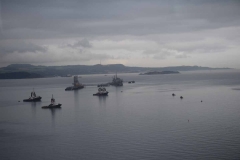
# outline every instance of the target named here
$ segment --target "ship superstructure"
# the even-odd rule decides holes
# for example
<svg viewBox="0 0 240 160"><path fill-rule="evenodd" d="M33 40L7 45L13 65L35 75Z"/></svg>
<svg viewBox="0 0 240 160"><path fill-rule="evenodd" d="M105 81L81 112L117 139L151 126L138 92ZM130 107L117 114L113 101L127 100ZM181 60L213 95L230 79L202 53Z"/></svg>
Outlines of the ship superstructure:
<svg viewBox="0 0 240 160"><path fill-rule="evenodd" d="M74 82L72 84L74 85L66 88L65 91L72 90L76 90L84 88L84 85L80 83L79 84L78 77L79 76L74 76Z"/></svg>
<svg viewBox="0 0 240 160"><path fill-rule="evenodd" d="M117 78L117 74L115 75L114 75L111 83L110 84L110 85L117 86L123 86L123 80L118 77Z"/></svg>

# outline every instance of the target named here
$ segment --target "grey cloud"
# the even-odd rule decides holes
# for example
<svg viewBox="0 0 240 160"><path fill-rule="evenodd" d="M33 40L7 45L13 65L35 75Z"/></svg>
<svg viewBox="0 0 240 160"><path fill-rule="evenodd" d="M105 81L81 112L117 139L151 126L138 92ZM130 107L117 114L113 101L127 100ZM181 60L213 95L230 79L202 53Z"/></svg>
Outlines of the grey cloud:
<svg viewBox="0 0 240 160"><path fill-rule="evenodd" d="M157 1L153 0L149 1L109 1L105 0L99 1L32 1L28 0L24 1L4 0L2 4L2 13L3 33L6 38L14 36L13 32L17 33L18 38L55 38L87 36L112 35L140 35L166 33L173 33L186 32L206 29L240 25L240 20L238 17L240 14L240 1L213 1L209 2L205 1L200 2L183 0L181 1ZM25 34L21 31L27 30L29 30L31 34Z"/></svg>
<svg viewBox="0 0 240 160"><path fill-rule="evenodd" d="M172 50L164 48L163 49L155 50L146 50L142 52L142 54L147 55L149 57L151 57L155 59L165 59L170 56L176 55L177 51L176 50Z"/></svg>
<svg viewBox="0 0 240 160"><path fill-rule="evenodd" d="M9 40L7 41L0 41L0 54L5 54L17 52L17 53L32 52L46 52L48 48L44 47L31 43L27 43L23 41L17 40Z"/></svg>
<svg viewBox="0 0 240 160"><path fill-rule="evenodd" d="M181 52L177 50L166 48L159 48L161 49L156 50L158 49L154 50L146 50L142 53L144 54L155 59L165 59L169 57L174 56L183 55L182 52Z"/></svg>
<svg viewBox="0 0 240 160"><path fill-rule="evenodd" d="M0 62L9 63L27 63L46 64L50 63L55 64L64 64L73 62L77 63L82 62L80 63L85 63L94 60L98 60L96 61L108 59L113 59L113 57L109 55L105 54L100 54L89 52L91 51L81 49L77 51L77 50L74 52L63 52L65 51L59 52L52 50L49 49L46 53L40 52L35 53L37 54L32 54L28 52L26 53L19 54L16 52L15 52L11 54L7 54L1 58Z"/></svg>
<svg viewBox="0 0 240 160"><path fill-rule="evenodd" d="M171 48L178 51L179 52L184 52L186 54L194 54L209 53L213 53L222 52L228 49L229 47L223 42L216 42L213 40L211 41L199 41L185 42L171 43L167 45L166 46L166 47Z"/></svg>
<svg viewBox="0 0 240 160"><path fill-rule="evenodd" d="M176 55L175 57L180 59L184 58L188 58L191 57L186 54L179 54L181 55Z"/></svg>
<svg viewBox="0 0 240 160"><path fill-rule="evenodd" d="M168 52L162 52L158 54L156 54L152 57L155 59L165 59L170 56L174 55L174 53Z"/></svg>
<svg viewBox="0 0 240 160"><path fill-rule="evenodd" d="M61 63L65 61L70 62L77 61L81 62L100 59L121 59L128 56L123 56L122 53L126 54L131 57L128 64L134 61L136 57L149 57L153 59L182 58L187 58L191 56L192 59L206 55L205 53L214 53L223 52L221 58L229 51L233 54L233 52L237 52L239 44L240 14L240 1L228 0L209 1L205 0L198 1L180 0L176 1L160 0L123 0L119 1L109 0L60 0L56 1L50 0L26 0L22 1L16 0L0 0L0 26L1 30L0 35L0 54L8 57L5 61L11 62L16 61L16 56L23 61L40 63L55 61ZM42 57L45 52L50 58ZM106 44L100 41L111 41ZM116 41L124 41L124 44L119 43ZM1 56L1 63L5 60ZM141 43L135 43L138 39ZM148 42L154 40L154 44ZM62 44L67 44L69 45L59 46ZM172 60L168 63L175 63ZM216 59L213 55L211 58Z"/></svg>
<svg viewBox="0 0 240 160"><path fill-rule="evenodd" d="M93 47L92 46L88 40L87 39L83 39L73 44L68 44L67 47L77 48L78 47L89 48Z"/></svg>
<svg viewBox="0 0 240 160"><path fill-rule="evenodd" d="M149 55L154 55L160 52L157 50L146 50L142 52L142 54Z"/></svg>
<svg viewBox="0 0 240 160"><path fill-rule="evenodd" d="M90 52L91 51L80 50L79 52L81 56L81 57L88 58L88 60L95 60L108 59L112 59L113 57L109 55L105 54L98 54Z"/></svg>

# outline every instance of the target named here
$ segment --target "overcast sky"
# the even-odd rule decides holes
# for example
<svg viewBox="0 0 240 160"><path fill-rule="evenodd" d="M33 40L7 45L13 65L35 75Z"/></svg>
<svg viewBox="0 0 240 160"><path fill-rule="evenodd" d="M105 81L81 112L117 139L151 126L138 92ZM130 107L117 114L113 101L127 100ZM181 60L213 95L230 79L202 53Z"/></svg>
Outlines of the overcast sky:
<svg viewBox="0 0 240 160"><path fill-rule="evenodd" d="M90 65L102 63L103 64L111 64L120 63L129 66L143 66L156 67L186 65L194 65L214 67L225 67L240 68L240 1L222 0L154 0L0 0L0 67L15 63L27 63L37 65L70 65L79 64Z"/></svg>

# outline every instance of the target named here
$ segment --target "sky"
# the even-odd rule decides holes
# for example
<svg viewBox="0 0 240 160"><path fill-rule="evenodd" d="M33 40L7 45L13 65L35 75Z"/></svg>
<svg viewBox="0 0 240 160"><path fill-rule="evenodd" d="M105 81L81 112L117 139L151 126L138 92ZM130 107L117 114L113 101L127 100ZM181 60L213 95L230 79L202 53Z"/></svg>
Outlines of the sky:
<svg viewBox="0 0 240 160"><path fill-rule="evenodd" d="M240 0L142 0L29 0L0 0L0 68L15 63L19 63L50 66L57 65L92 65L100 63L104 65L109 64L123 64L127 66L156 67L191 65L214 67L227 67L240 69Z"/></svg>

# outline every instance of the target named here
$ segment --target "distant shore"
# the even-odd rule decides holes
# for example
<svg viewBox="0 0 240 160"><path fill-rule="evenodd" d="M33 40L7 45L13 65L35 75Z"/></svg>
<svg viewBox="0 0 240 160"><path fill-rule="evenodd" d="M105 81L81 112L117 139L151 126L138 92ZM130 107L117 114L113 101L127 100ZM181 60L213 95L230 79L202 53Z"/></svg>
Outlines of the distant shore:
<svg viewBox="0 0 240 160"><path fill-rule="evenodd" d="M82 75L95 74L128 73L147 73L142 75L166 74L177 74L177 72L184 71L190 71L209 70L213 70L232 69L230 68L215 68L196 66L182 66L160 67L131 67L125 66L121 64L117 64L103 65L99 64L90 66L84 65L79 65L57 66L37 66L29 64L11 64L11 65L4 67L0 68L0 79L21 79L36 78L59 77L69 77L69 75ZM154 71L156 72L151 72Z"/></svg>
<svg viewBox="0 0 240 160"><path fill-rule="evenodd" d="M162 72L156 71L150 71L152 72L141 73L138 75L152 75L165 74L178 74L181 72L175 71L160 71Z"/></svg>

